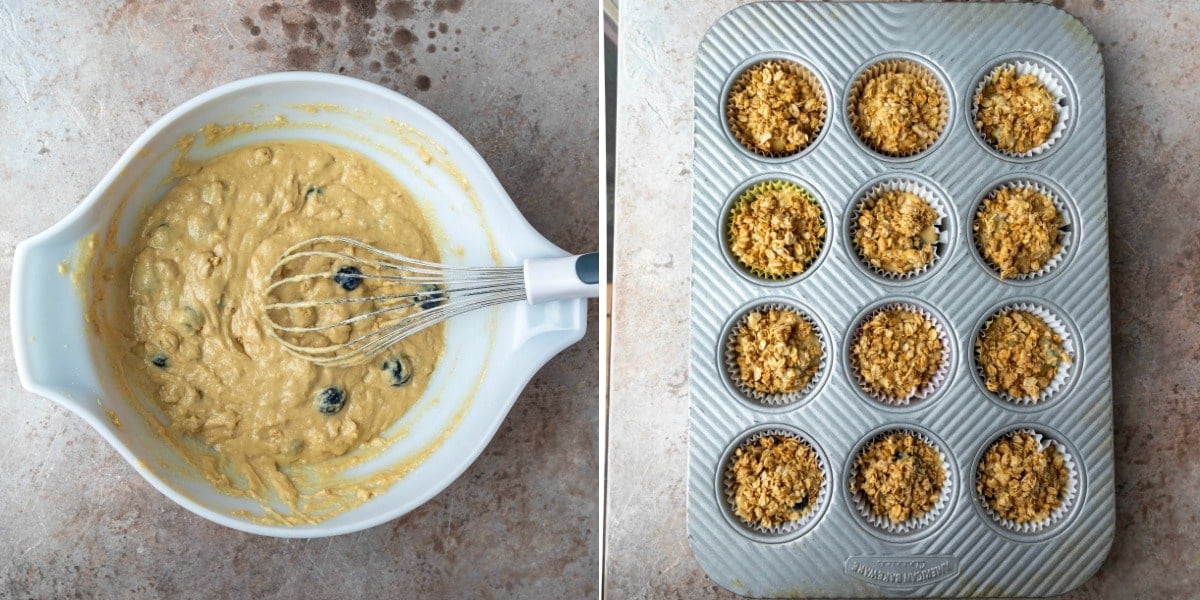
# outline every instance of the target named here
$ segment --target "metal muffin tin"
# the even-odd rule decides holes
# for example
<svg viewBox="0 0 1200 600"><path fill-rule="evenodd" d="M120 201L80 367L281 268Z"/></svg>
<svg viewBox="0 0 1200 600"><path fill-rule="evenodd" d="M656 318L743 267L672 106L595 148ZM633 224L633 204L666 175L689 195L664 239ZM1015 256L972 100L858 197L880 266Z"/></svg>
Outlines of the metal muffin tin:
<svg viewBox="0 0 1200 600"><path fill-rule="evenodd" d="M770 2L743 6L718 19L699 46L696 71L690 375L688 534L696 559L715 582L739 594L758 597L1052 596L1079 586L1100 566L1110 548L1114 527L1114 506L1103 67L1096 42L1079 21L1058 9L1037 4L809 4ZM727 456L749 435L769 429L793 432L814 445L825 464L830 490L814 520L797 531L776 537L744 526L727 506L722 483ZM759 281L730 262L722 234L728 203L750 184L771 177L783 177L809 189L825 209L826 247L807 273L784 283ZM939 317L949 336L950 371L941 390L903 407L887 407L859 392L848 365L848 342L864 313L891 301L917 304ZM739 395L725 371L723 353L730 322L752 304L778 302L798 306L822 326L827 360L817 384L799 401L782 407L762 406ZM907 533L892 534L868 524L853 508L847 477L857 452L874 435L893 428L922 432L942 446L952 471L949 502L930 524ZM945 195L954 220L935 269L904 281L872 276L860 265L845 228L861 192L875 181L911 177ZM928 66L945 86L952 102L947 126L932 148L911 158L889 158L869 152L850 130L844 105L854 75L870 64L884 58L908 58ZM1013 532L990 519L975 492L976 467L986 447L1007 431L1031 428L1066 447L1076 462L1076 492L1069 512L1051 526L1033 533ZM812 145L792 158L763 158L746 151L729 134L724 116L726 90L742 69L768 57L795 60L815 73L829 102L825 124ZM1021 302L1041 307L1061 319L1075 346L1068 381L1045 402L1021 406L987 392L975 370L972 344L984 320L998 308ZM1001 280L977 254L971 229L977 203L1000 182L1032 179L1061 195L1068 227L1063 262L1044 275L1024 280ZM976 83L1001 61L1034 61L1065 83L1070 116L1066 132L1045 152L1029 158L1009 158L987 146L970 121Z"/></svg>

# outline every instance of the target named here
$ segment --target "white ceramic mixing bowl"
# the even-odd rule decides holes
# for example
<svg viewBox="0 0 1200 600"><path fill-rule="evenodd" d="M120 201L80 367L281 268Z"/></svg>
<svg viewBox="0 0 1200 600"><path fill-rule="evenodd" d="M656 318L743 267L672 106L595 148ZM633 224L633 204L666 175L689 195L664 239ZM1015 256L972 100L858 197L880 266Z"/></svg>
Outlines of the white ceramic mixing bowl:
<svg viewBox="0 0 1200 600"><path fill-rule="evenodd" d="M151 484L183 507L217 523L252 533L285 537L318 537L354 532L394 519L417 507L448 486L480 454L533 374L550 358L582 337L586 328L586 301L581 299L534 305L519 303L457 317L446 324L446 350L421 401L395 425L396 440L385 452L355 470L361 472L407 462L414 468L383 493L360 505L317 524L275 525L252 518L262 510L256 502L220 494L154 431L114 378L95 332L85 321L86 293L59 271L64 260L76 273L114 259L113 253L97 252L92 265L84 265L80 242L96 232L103 241L107 225L116 217L116 240L124 244L134 232L139 211L164 195L171 163L180 154L179 140L209 124L255 124L207 146L201 136L188 152L188 158L201 159L241 145L265 140L304 139L330 142L364 154L393 174L414 196L441 234L443 262L480 265L520 265L522 259L566 255L527 224L479 154L447 123L412 100L374 84L336 75L294 72L265 75L234 82L204 93L169 113L136 140L94 190L74 211L48 230L18 244L15 254L11 303L12 332L20 381L27 389L59 403L87 421ZM106 301L124 301L123 293L108 293Z"/></svg>

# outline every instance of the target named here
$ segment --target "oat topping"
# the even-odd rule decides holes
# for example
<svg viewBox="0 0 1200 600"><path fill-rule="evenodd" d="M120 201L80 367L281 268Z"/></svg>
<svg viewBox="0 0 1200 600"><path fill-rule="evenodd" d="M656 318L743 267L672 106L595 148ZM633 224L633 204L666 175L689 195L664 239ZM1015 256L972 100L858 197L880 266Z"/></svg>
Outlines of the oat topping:
<svg viewBox="0 0 1200 600"><path fill-rule="evenodd" d="M1005 279L1036 272L1061 251L1062 229L1066 223L1050 198L1032 187L999 187L983 204L977 213L973 227L978 245L985 259L999 269L1001 278Z"/></svg>
<svg viewBox="0 0 1200 600"><path fill-rule="evenodd" d="M988 506L1001 518L1019 523L1032 523L1044 521L1062 504L1067 494L1068 472L1064 458L1053 445L1041 448L1036 437L1028 432L1019 432L1000 439L987 450L980 464L976 487Z"/></svg>
<svg viewBox="0 0 1200 600"><path fill-rule="evenodd" d="M896 432L887 435L869 444L857 458L855 476L851 484L851 491L862 494L873 513L885 517L893 523L900 523L920 517L933 509L941 493L945 480L945 474L940 453L915 435Z"/></svg>
<svg viewBox="0 0 1200 600"><path fill-rule="evenodd" d="M1071 356L1064 350L1062 337L1048 326L1042 318L1028 311L1012 310L997 316L986 325L976 343L976 353L985 378L985 387L994 392L1003 392L1015 398L1030 398L1037 400L1056 375L1060 364L1071 362Z"/></svg>
<svg viewBox="0 0 1200 600"><path fill-rule="evenodd" d="M786 155L798 152L809 145L823 124L825 111L824 99L814 78L800 65L786 61L765 61L747 69L733 84L727 106L727 116L734 135L743 145L768 155Z"/></svg>
<svg viewBox="0 0 1200 600"><path fill-rule="evenodd" d="M900 190L887 190L869 201L858 217L854 240L864 258L874 267L893 273L907 273L931 263L934 256L933 248L938 239L938 233L935 225L939 214L927 201L916 194Z"/></svg>
<svg viewBox="0 0 1200 600"><path fill-rule="evenodd" d="M751 312L734 331L734 347L739 378L742 384L751 389L766 394L776 394L797 392L807 386L816 373L822 356L821 343L811 323L793 311L773 309Z"/></svg>
<svg viewBox="0 0 1200 600"><path fill-rule="evenodd" d="M910 155L929 147L941 133L945 108L944 92L930 74L922 77L910 72L884 72L873 76L863 84L856 105L852 107L855 128L866 143L876 150L889 155L902 156Z"/></svg>
<svg viewBox="0 0 1200 600"><path fill-rule="evenodd" d="M798 520L814 508L818 499L823 479L815 451L807 444L793 437L780 435L769 435L737 448L731 468L734 481L734 494L735 514L747 522L767 529Z"/></svg>
<svg viewBox="0 0 1200 600"><path fill-rule="evenodd" d="M824 243L825 227L823 215L820 207L807 192L787 182L769 182L754 187L739 198L731 212L729 227L731 249L736 258L757 275L773 278L785 278L804 272L816 257Z"/></svg>
<svg viewBox="0 0 1200 600"><path fill-rule="evenodd" d="M860 334L852 349L852 362L863 381L865 391L894 399L907 399L929 384L943 361L943 347L937 331L931 322L921 314L906 309L893 309L881 312L870 319L860 329Z"/></svg>
<svg viewBox="0 0 1200 600"><path fill-rule="evenodd" d="M975 125L989 143L1000 150L1015 153L1025 153L1045 143L1050 137L1059 117L1055 98L1041 81L1033 74L1016 75L1015 67L1007 66L994 73L974 99L977 106Z"/></svg>

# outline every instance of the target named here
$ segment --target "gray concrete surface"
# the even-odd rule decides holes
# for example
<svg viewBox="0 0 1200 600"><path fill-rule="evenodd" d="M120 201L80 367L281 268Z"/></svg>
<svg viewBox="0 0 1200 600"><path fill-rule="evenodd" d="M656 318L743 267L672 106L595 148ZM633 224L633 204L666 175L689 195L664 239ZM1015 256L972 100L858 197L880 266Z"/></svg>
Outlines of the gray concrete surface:
<svg viewBox="0 0 1200 600"><path fill-rule="evenodd" d="M1200 21L1200 3L1076 1L1054 3L1081 19L1099 41L1106 66L1107 92L1115 449L1117 488L1117 532L1110 555L1096 576L1065 598L1192 598L1200 587L1197 538L1200 534L1200 446L1193 442L1200 428L1200 229L1194 216L1200 209L1200 135L1200 56L1195 51ZM611 598L733 597L708 579L693 559L686 537L685 514L688 384L687 372L693 73L696 46L712 21L743 2L732 0L681 1L622 2L617 141L615 259L607 496L605 590Z"/></svg>
<svg viewBox="0 0 1200 600"><path fill-rule="evenodd" d="M177 104L216 85L254 74L293 69L332 71L384 84L434 109L478 148L530 221L552 241L574 253L598 247L597 13L594 0L379 0L312 0L304 4L243 0L224 2L51 2L0 0L0 178L4 192L0 207L0 298L0 473L0 598L120 597L133 598L588 597L597 593L597 337L594 326L585 339L548 364L527 388L483 456L452 487L406 517L358 534L312 541L255 537L206 522L172 503L143 481L81 419L19 388L9 340L8 296L14 244L58 221L86 195L138 134Z"/></svg>

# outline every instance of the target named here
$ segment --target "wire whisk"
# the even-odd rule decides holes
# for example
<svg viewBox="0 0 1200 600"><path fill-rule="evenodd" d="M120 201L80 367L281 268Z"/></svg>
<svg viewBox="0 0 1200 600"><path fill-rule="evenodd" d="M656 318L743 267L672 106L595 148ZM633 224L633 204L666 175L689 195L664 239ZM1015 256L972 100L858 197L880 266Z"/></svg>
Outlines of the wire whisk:
<svg viewBox="0 0 1200 600"><path fill-rule="evenodd" d="M319 365L339 367L364 363L403 339L454 316L495 305L521 301L536 302L598 296L598 253L523 261L523 266L495 267L461 267L423 261L380 249L351 238L339 236L319 236L297 243L286 250L270 272L270 285L265 289L265 316L271 335L291 353Z"/></svg>

